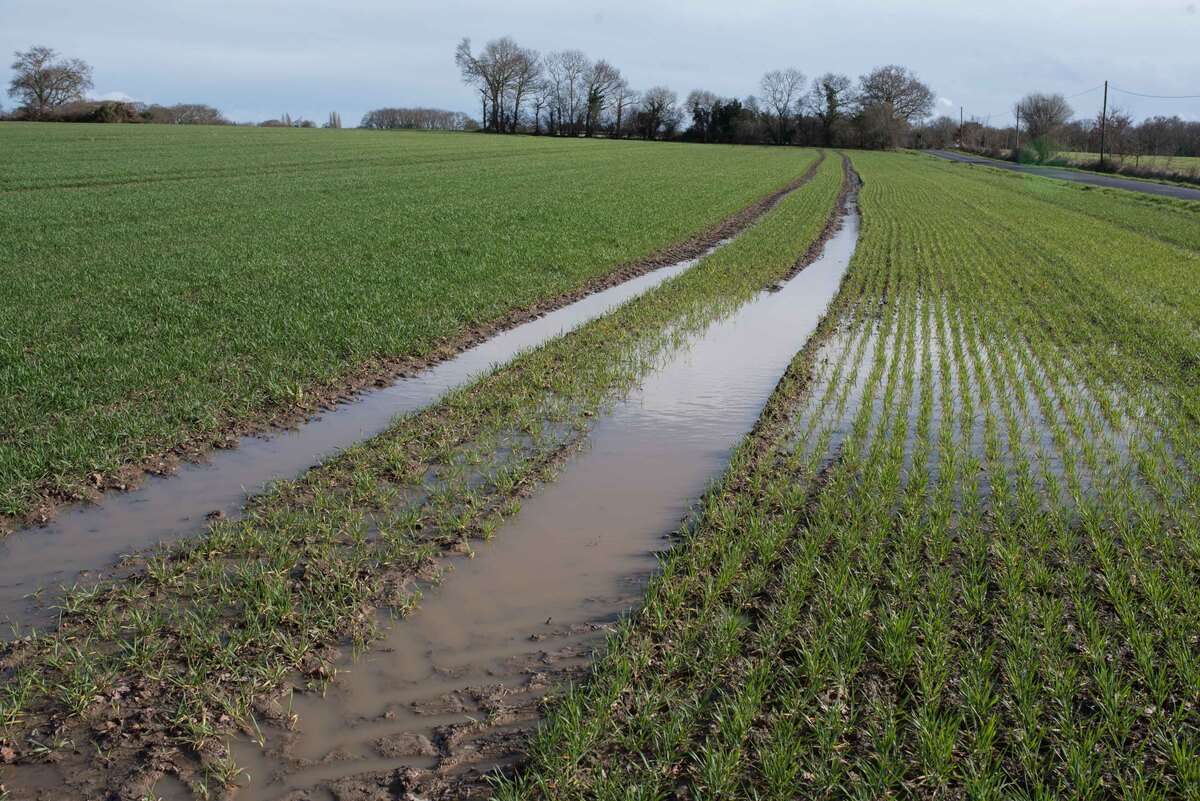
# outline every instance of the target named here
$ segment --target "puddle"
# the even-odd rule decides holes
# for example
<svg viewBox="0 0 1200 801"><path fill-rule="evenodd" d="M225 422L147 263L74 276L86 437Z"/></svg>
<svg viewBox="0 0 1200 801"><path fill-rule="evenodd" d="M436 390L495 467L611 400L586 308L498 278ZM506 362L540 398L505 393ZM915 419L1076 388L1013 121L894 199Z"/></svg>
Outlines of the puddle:
<svg viewBox="0 0 1200 801"><path fill-rule="evenodd" d="M426 407L451 390L524 351L578 327L694 266L700 259L728 242L727 238L698 257L672 264L589 296L502 333L412 378L401 378L389 387L366 393L298 427L266 437L243 437L236 449L216 451L206 464L183 464L173 477L148 477L137 491L107 495L101 504L64 510L56 521L48 526L21 530L0 541L0 623L44 624L53 618L40 592L75 583L82 571L114 563L121 555L164 541L181 539L204 528L206 515L218 509L231 518L238 515L248 494L258 492L273 481L294 478L328 455L384 431L396 416Z"/></svg>
<svg viewBox="0 0 1200 801"><path fill-rule="evenodd" d="M827 242L823 255L775 293L764 292L671 359L591 431L588 448L569 462L555 481L544 487L471 558L451 558L448 581L427 589L419 611L386 633L359 661L346 665L325 697L297 693L290 708L299 718L294 732L269 734L265 750L250 742L235 743L233 756L249 777L236 799L319 799L434 794L445 780L465 781L486 796L482 773L517 760L522 736L540 717L539 698L553 687L583 676L591 649L601 644L604 630L639 602L644 584L656 566L654 552L670 546L667 538L708 484L724 470L732 447L750 430L782 374L810 335L837 289L854 248L859 222L851 197L841 230Z"/></svg>

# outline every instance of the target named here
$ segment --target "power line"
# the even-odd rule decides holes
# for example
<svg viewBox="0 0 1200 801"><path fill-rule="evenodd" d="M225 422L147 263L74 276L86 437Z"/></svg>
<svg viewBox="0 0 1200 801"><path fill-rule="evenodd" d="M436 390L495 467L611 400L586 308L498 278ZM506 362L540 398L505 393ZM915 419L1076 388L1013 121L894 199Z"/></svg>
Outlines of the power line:
<svg viewBox="0 0 1200 801"><path fill-rule="evenodd" d="M1121 92L1125 94L1146 98L1163 99L1200 99L1200 95L1176 95L1170 96L1146 94L1125 90L1115 87L1109 87L1114 91Z"/></svg>
<svg viewBox="0 0 1200 801"><path fill-rule="evenodd" d="M978 115L972 114L973 119L985 119L989 120L994 117L1001 118L1014 114L1016 110L1010 109L1008 111ZM1091 88L1063 98L1069 100L1097 91L1103 88L1103 84Z"/></svg>
<svg viewBox="0 0 1200 801"><path fill-rule="evenodd" d="M1098 90L1103 88L1103 84L1096 86L1092 88L1066 97L1067 100L1082 96Z"/></svg>

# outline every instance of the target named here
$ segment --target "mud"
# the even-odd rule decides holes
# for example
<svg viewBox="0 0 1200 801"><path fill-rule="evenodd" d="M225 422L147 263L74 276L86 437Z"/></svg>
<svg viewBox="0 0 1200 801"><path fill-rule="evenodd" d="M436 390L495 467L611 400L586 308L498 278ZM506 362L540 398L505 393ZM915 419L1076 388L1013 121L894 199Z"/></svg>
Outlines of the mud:
<svg viewBox="0 0 1200 801"><path fill-rule="evenodd" d="M518 766L524 738L543 716L545 696L565 684L585 678L590 651L602 644L604 633L638 604L645 583L690 505L723 470L731 449L752 426L784 371L816 327L848 264L858 230L852 204L844 225L826 245L824 255L774 291L764 293L681 352L593 430L589 446L470 559L448 559L449 581L426 589L420 610L388 634L366 657L342 670L325 697L298 692L289 701L297 722L291 730L270 732L264 747L245 740L234 747L234 757L249 776L234 796L238 799L486 798L489 773Z"/></svg>
<svg viewBox="0 0 1200 801"><path fill-rule="evenodd" d="M185 467L210 460L223 451L245 447L264 435L286 430L370 392L413 377L505 333L592 296L679 263L696 260L758 221L786 196L811 180L825 157L825 151L801 177L698 234L589 281L579 287L509 313L497 319L472 326L458 336L435 342L421 355L384 359L359 366L329 383L304 388L302 404L266 409L257 419L233 422L210 434L191 437L169 449L158 451L113 473L93 472L65 485L60 478L40 490L38 500L22 518L0 517L0 538L23 527L45 526L81 503L96 503L107 493L139 490L148 479L172 476ZM325 451L310 451L304 465L286 470L293 476ZM252 490L262 486L261 476L256 483L246 484ZM195 512L201 516L212 509Z"/></svg>

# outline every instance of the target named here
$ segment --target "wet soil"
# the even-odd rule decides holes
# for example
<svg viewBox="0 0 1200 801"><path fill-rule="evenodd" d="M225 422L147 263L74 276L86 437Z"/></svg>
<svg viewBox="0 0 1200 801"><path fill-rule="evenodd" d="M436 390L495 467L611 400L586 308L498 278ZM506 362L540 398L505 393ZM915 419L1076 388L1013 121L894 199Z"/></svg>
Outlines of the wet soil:
<svg viewBox="0 0 1200 801"><path fill-rule="evenodd" d="M432 343L424 354L380 359L358 366L329 383L304 388L303 403L266 409L256 419L232 421L213 433L189 438L169 448L153 453L114 472L94 472L66 484L60 479L39 489L39 500L20 518L0 516L0 539L20 528L48 525L65 510L81 503L96 503L110 491L125 492L138 489L148 477L171 476L187 463L205 462L215 452L246 446L247 440L296 426L338 406L357 399L363 392L386 387L401 379L413 377L499 335L587 297L683 261L694 260L757 222L786 196L811 180L825 157L825 151L803 175L782 188L694 236L589 281L579 287L509 313L497 319L473 325L460 335ZM319 451L310 455L310 461L321 455Z"/></svg>
<svg viewBox="0 0 1200 801"><path fill-rule="evenodd" d="M545 714L545 696L572 682L585 680L590 651L602 645L605 632L638 605L643 587L692 503L723 470L731 449L752 426L786 368L814 331L848 264L857 233L857 218L852 212L819 259L772 293L765 293L678 355L592 432L588 449L568 463L558 480L543 489L472 559L451 559L449 581L427 589L423 606L360 660L347 665L325 697L300 693L290 699L295 726L270 733L264 747L244 740L233 751L249 777L235 795L237 799L483 798L490 792L489 774L519 767L524 740Z"/></svg>

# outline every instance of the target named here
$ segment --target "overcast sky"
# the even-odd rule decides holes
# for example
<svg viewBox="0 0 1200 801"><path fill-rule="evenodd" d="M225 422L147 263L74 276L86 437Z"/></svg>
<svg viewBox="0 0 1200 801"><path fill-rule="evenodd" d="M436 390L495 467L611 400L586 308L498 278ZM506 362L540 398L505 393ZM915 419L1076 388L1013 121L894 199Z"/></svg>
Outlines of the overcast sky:
<svg viewBox="0 0 1200 801"><path fill-rule="evenodd" d="M165 103L205 101L241 122L289 114L321 121L334 109L351 125L369 108L392 105L432 105L479 114L475 94L461 83L452 58L457 41L469 35L475 44L506 34L540 51L575 47L616 64L638 89L662 83L684 94L695 87L741 97L755 93L763 71L794 65L811 77L828 70L857 76L877 65L896 62L914 70L936 91L941 110L956 116L961 103L968 115L1003 114L1027 90L1081 93L1109 79L1113 87L1155 95L1200 95L1200 0L1025 0L904 3L881 0L829 0L820 3L771 0L509 0L502 2L459 0L0 0L0 51L7 53L38 44L90 62L94 69L95 96ZM1139 117L1162 113L1200 119L1200 99L1155 100L1114 93L1109 98ZM1071 100L1079 116L1090 115L1099 109L1099 91Z"/></svg>

